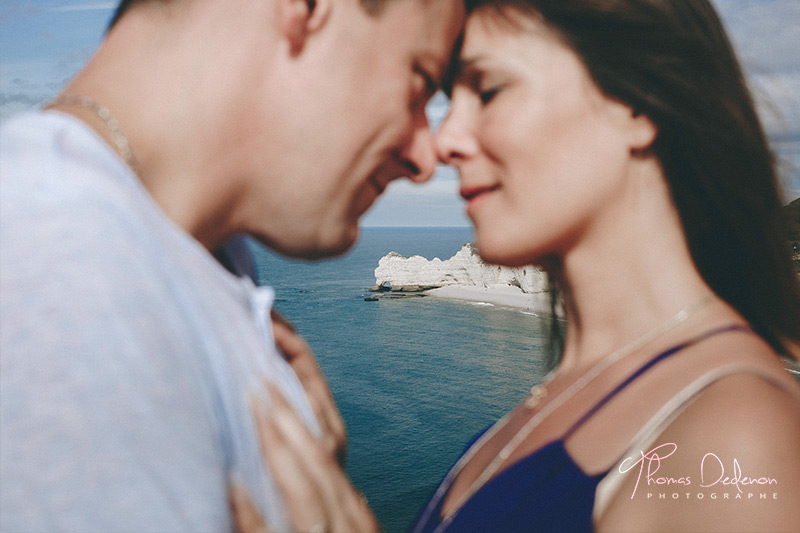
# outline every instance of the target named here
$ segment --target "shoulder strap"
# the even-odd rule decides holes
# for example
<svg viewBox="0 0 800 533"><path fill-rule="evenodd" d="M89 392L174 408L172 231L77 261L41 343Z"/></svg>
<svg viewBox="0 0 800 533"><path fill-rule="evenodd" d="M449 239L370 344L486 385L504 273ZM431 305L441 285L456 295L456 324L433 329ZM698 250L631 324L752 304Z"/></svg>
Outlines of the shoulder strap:
<svg viewBox="0 0 800 533"><path fill-rule="evenodd" d="M713 336L730 331L742 331L754 333L752 329L747 326L734 324L717 328L710 330L670 348L660 353L651 359L618 385L578 419L562 436L562 440L565 440L615 396L621 391L647 371L662 361L686 348Z"/></svg>
<svg viewBox="0 0 800 533"><path fill-rule="evenodd" d="M774 376L771 372L752 364L735 363L713 369L692 382L662 405L662 406L635 435L626 451L614 464L618 464L623 457L636 457L651 446L657 438L679 414L699 396L702 391L722 378L736 374L751 374L759 377L779 388L786 389L786 384ZM599 484L595 496L595 502L593 510L593 518L595 522L600 519L616 493L624 478L624 474L613 468Z"/></svg>

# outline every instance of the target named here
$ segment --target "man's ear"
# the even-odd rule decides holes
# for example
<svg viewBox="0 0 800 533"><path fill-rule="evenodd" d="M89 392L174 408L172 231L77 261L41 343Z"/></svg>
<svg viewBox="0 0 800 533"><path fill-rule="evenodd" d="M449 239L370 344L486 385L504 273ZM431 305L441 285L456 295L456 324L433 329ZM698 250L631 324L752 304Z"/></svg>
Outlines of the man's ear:
<svg viewBox="0 0 800 533"><path fill-rule="evenodd" d="M323 27L330 14L332 0L278 0L281 31L289 44L292 55L296 55L301 52L309 35Z"/></svg>

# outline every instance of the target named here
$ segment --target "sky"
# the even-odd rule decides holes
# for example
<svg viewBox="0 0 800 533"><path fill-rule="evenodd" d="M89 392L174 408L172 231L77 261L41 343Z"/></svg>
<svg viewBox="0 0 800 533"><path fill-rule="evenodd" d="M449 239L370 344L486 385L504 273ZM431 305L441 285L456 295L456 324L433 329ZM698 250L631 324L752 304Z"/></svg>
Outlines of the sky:
<svg viewBox="0 0 800 533"><path fill-rule="evenodd" d="M56 95L65 82L78 71L99 43L116 5L114 1L70 0L0 0L0 122L17 112L37 107ZM738 52L757 100L768 134L779 157L784 196L786 203L800 196L800 0L711 0L719 11ZM469 220L464 214L464 204L458 196L457 174L451 169L440 165L432 181L422 185L413 185L405 180L395 181L363 220L363 226L469 226ZM435 128L447 112L447 99L438 93L428 106L428 115Z"/></svg>

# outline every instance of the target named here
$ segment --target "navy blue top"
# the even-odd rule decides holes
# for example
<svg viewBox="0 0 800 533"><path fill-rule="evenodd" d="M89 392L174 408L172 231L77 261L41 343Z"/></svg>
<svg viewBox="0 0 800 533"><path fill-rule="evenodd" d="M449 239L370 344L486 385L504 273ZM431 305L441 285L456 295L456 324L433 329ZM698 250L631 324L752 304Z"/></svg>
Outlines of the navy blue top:
<svg viewBox="0 0 800 533"><path fill-rule="evenodd" d="M608 472L590 476L583 472L566 451L565 442L569 436L617 394L653 366L685 348L714 335L732 330L753 331L746 326L732 325L709 331L658 354L617 386L590 409L559 438L549 443L502 471L486 483L460 508L447 528L448 531L471 532L509 532L542 531L574 532L592 531L592 514L597 486ZM446 493L424 523L418 521L412 530L426 533L435 531L441 520L441 507L446 498Z"/></svg>

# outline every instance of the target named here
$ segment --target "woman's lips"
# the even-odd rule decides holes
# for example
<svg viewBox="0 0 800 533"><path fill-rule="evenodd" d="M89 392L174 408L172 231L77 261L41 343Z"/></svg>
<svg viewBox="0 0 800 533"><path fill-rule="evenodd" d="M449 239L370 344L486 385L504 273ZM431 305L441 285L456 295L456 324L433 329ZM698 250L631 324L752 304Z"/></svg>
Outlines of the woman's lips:
<svg viewBox="0 0 800 533"><path fill-rule="evenodd" d="M500 185L493 185L491 186L469 187L462 187L460 191L461 196L469 203L476 198L486 193L488 193L498 189Z"/></svg>

